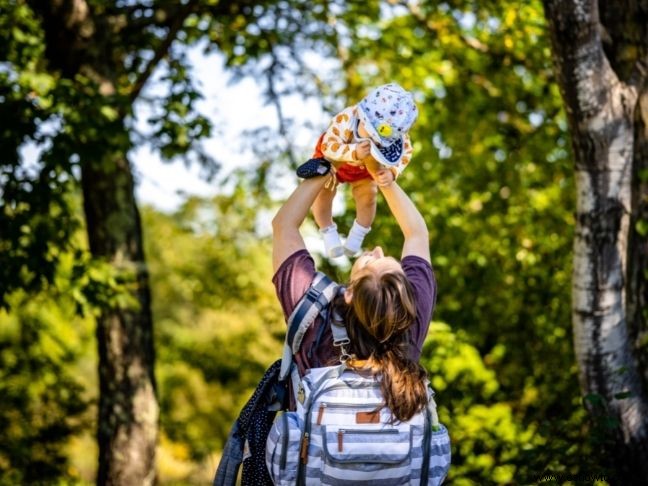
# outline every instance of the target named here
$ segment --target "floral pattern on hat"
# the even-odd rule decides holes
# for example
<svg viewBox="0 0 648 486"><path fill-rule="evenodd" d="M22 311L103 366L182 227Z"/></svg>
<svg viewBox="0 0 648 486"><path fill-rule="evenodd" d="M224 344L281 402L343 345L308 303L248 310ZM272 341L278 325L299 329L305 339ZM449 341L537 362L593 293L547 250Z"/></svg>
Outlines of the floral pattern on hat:
<svg viewBox="0 0 648 486"><path fill-rule="evenodd" d="M372 141L383 147L390 146L403 137L409 130L418 116L418 111L412 95L396 83L390 83L376 88L363 98L358 105L358 112Z"/></svg>

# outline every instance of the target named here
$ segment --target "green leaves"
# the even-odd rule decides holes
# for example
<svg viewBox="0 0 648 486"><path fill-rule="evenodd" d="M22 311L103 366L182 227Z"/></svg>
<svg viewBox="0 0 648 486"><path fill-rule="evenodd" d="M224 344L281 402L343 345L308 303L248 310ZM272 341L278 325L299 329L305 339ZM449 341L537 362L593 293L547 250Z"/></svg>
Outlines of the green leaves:
<svg viewBox="0 0 648 486"><path fill-rule="evenodd" d="M648 221L644 220L638 220L635 226L636 231L643 237L644 237L648 236Z"/></svg>
<svg viewBox="0 0 648 486"><path fill-rule="evenodd" d="M508 403L498 403L499 381L494 371L486 366L477 349L468 343L463 331L453 332L448 325L433 321L423 351L421 362L428 370L439 408L440 420L451 430L453 445L453 466L450 471L449 479L468 484L468 480L480 484L510 484L518 474L516 457L522 449L533 443L533 429L524 429L515 416L514 408Z"/></svg>
<svg viewBox="0 0 648 486"><path fill-rule="evenodd" d="M188 455L184 460L198 462L221 448L240 407L249 396L265 368L279 355L285 326L271 281L271 249L268 239L257 233L257 220L264 208L242 187L237 187L231 196L221 195L212 200L191 198L173 215L163 215L148 208L144 213L147 248L150 263L157 348L163 432L169 442L169 452L175 447L185 447ZM180 469L173 468L168 474L180 474Z"/></svg>
<svg viewBox="0 0 648 486"><path fill-rule="evenodd" d="M85 386L89 383L79 364L82 357L91 354L92 321L75 318L73 304L64 292L55 300L45 294L28 294L19 290L9 297L12 310L10 315L0 309L0 393L3 398L0 404L0 433L4 439L0 445L0 484L31 484L49 482L54 478L70 478L66 448L70 438L89 426L90 421L87 415L89 401Z"/></svg>

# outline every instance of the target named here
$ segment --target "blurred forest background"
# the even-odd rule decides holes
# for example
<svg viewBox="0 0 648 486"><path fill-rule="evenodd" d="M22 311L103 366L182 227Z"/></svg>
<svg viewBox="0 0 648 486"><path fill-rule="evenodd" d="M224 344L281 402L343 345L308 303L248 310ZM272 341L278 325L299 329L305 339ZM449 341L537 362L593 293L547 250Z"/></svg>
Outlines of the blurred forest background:
<svg viewBox="0 0 648 486"><path fill-rule="evenodd" d="M148 206L139 208L144 251L150 285L159 423L157 470L159 484L206 484L211 480L229 428L266 367L279 355L285 326L272 284L268 223L286 191L298 184L293 169L310 155L312 143L295 144L296 125L281 110L287 96L316 99L328 115L359 100L371 87L394 80L415 93L421 115L411 131L415 157L399 181L421 210L430 229L432 259L439 285L438 305L422 359L437 392L441 421L448 425L454 443L450 484L525 484L542 473L607 474L602 456L605 420L591 421L584 406L573 348L570 301L576 191L567 122L553 70L549 35L541 1L316 0L202 1L0 1L0 196L1 200L0 421L0 484L89 484L97 477L100 339L97 324L108 311L136 308L146 301L133 295L143 269L116 266L99 251L97 219L107 207L103 230L115 235L122 227L119 212L131 207L132 183L104 167L126 167L134 149L147 144L165 158L200 166L205 177L224 188L213 198L188 197L178 210L165 213ZM221 54L235 79L256 79L280 123L243 134L258 159L248 168L235 171L209 154L200 143L219 131L195 106L202 97L186 53L196 47ZM399 231L381 201L376 223L366 242L398 255L402 242ZM146 130L139 129L132 110L135 99L151 112ZM24 160L20 148L29 140L42 148L39 160ZM320 267L344 281L348 268L318 259ZM351 203L337 219L343 234L354 220ZM156 90L143 89L151 76L156 76ZM313 144L324 126L311 126Z"/></svg>

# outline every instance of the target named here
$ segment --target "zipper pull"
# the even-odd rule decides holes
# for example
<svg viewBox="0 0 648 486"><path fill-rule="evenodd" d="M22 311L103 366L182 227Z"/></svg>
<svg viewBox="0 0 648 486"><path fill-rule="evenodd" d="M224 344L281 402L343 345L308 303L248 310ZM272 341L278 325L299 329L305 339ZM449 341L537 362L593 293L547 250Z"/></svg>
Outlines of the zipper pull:
<svg viewBox="0 0 648 486"><path fill-rule="evenodd" d="M307 464L308 458L309 435L309 434L310 433L306 432L302 441L300 455L301 460L303 464Z"/></svg>
<svg viewBox="0 0 648 486"><path fill-rule="evenodd" d="M298 386L297 396L297 400L302 404L304 403L305 399L305 390L303 384L300 382Z"/></svg>
<svg viewBox="0 0 648 486"><path fill-rule="evenodd" d="M321 425L323 416L324 415L324 411L327 405L325 404L327 403L321 403L319 407L319 408L316 425Z"/></svg>
<svg viewBox="0 0 648 486"><path fill-rule="evenodd" d="M337 436L338 440L338 452L343 452L343 436L345 432L345 430L343 429L339 429L338 432Z"/></svg>

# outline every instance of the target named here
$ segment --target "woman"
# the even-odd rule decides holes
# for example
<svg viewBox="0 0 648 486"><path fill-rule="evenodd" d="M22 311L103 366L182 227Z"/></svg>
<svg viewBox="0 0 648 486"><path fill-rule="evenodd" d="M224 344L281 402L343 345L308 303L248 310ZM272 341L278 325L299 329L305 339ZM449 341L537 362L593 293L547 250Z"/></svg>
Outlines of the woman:
<svg viewBox="0 0 648 486"><path fill-rule="evenodd" d="M392 181L378 186L404 235L404 243L400 261L385 255L380 247L362 254L353 264L348 285L343 295L334 302L333 306L344 318L351 343L351 350L357 360L350 364L382 373L381 386L386 403L397 420L406 421L427 405L426 372L418 363L431 318L436 296L436 283L431 265L427 227L419 211L398 184ZM299 229L316 197L331 174L305 180L286 201L273 220L273 265L275 273L273 280L285 316L289 316L310 285L316 273L314 261L306 249ZM308 369L335 364L340 356L334 347L330 327L319 319L306 333L299 352L294 359L302 376ZM376 182L384 179L384 175L376 162L370 159L366 165Z"/></svg>

